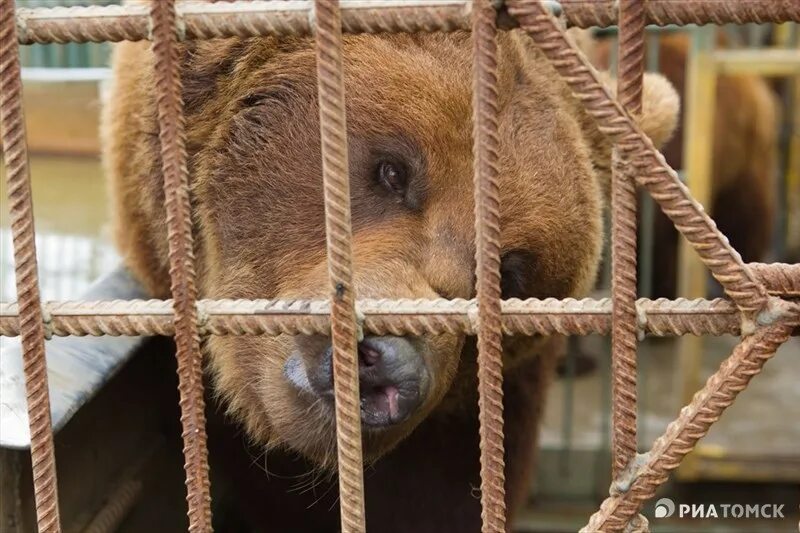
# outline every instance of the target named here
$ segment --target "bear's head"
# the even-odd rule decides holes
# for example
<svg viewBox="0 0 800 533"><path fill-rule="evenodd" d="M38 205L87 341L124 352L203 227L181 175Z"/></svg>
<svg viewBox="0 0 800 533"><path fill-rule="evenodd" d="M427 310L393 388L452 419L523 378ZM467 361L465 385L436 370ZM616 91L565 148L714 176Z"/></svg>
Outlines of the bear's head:
<svg viewBox="0 0 800 533"><path fill-rule="evenodd" d="M182 74L199 280L202 298L329 298L314 42L308 38L256 38L182 44ZM475 290L470 34L466 33L344 37L344 55L356 296L360 298L472 298ZM582 296L592 285L601 252L603 195L611 148L547 61L516 31L499 36L500 199L503 297L510 298ZM216 389L256 442L291 448L324 465L336 461L330 342L326 336L211 336L204 345ZM169 297L167 246L151 54L146 43L123 43L115 51L115 74L105 111L106 157L116 209L118 242L130 268L158 297ZM367 459L379 457L403 438L441 402L450 389L462 359L475 356L472 341L460 336L368 336L359 345L364 448ZM642 126L659 144L670 134L677 115L677 95L662 78L647 75ZM535 353L542 339L506 339L507 355L517 358Z"/></svg>

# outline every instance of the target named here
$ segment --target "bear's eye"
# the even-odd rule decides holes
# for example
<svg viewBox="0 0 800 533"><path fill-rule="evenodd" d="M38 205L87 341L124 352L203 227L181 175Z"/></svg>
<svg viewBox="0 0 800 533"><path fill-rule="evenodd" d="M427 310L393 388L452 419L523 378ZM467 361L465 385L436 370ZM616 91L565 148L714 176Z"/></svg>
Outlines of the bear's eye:
<svg viewBox="0 0 800 533"><path fill-rule="evenodd" d="M391 192L404 197L407 187L408 176L406 168L401 164L385 160L378 163L376 170L376 178L379 184Z"/></svg>
<svg viewBox="0 0 800 533"><path fill-rule="evenodd" d="M240 100L240 107L245 109L248 108L255 107L263 103L266 97L262 94L252 94L248 95Z"/></svg>

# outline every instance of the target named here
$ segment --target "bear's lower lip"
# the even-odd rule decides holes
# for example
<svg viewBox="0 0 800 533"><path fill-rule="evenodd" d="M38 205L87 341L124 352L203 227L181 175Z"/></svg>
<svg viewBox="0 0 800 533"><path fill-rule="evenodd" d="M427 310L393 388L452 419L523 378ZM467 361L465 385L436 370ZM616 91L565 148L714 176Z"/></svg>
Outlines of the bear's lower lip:
<svg viewBox="0 0 800 533"><path fill-rule="evenodd" d="M401 403L408 400L402 396L398 386L394 385L385 385L387 386L375 387L370 390L361 390L361 406L362 424L367 427L376 428L392 425L403 421L408 417L408 413L401 409Z"/></svg>

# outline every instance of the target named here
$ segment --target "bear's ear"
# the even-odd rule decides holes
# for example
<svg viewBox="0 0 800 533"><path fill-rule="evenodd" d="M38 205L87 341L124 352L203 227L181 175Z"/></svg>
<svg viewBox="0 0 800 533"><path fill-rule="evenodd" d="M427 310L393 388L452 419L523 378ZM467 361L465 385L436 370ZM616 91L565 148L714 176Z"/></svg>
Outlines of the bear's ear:
<svg viewBox="0 0 800 533"><path fill-rule="evenodd" d="M643 107L642 115L637 121L642 130L650 137L657 148L663 146L671 137L677 124L680 109L680 97L668 80L660 74L646 73L643 80L643 93L642 97ZM581 50L596 68L607 68L610 42L599 40L594 37L591 31L575 28L567 30L567 36L577 48ZM616 81L608 71L599 72L602 82L611 90L612 94L616 94Z"/></svg>
<svg viewBox="0 0 800 533"><path fill-rule="evenodd" d="M641 128L650 138L659 150L672 136L678 123L680 108L680 98L674 87L663 75L655 73L645 73L643 81L642 110L642 116L637 118L637 122ZM616 92L616 80L609 80L608 82L613 92Z"/></svg>
<svg viewBox="0 0 800 533"><path fill-rule="evenodd" d="M645 73L643 81L642 108L642 114L635 119L645 134L649 136L656 148L660 149L671 137L674 132L678 122L680 110L680 99L677 92L669 81L663 75L652 73ZM600 133L594 120L586 114L581 121L585 136L591 152L591 157L605 191L609 192L612 142L607 136ZM616 94L616 80L607 72L600 72L601 81L610 89L612 94Z"/></svg>
<svg viewBox="0 0 800 533"><path fill-rule="evenodd" d="M642 129L652 140L658 150L670 139L678 123L680 108L680 97L670 82L662 74L646 73L643 80L642 113L636 120ZM612 142L609 138L600 132L595 121L588 113L583 105L572 97L572 92L564 85L564 95L570 102L570 106L578 120L588 147L591 159L604 190L609 191ZM573 28L567 31L567 37L593 63L600 64L601 49L598 41L589 30ZM512 32L519 65L525 65L525 58L536 58L545 64L547 60L528 37L521 33ZM599 72L600 81L609 88L612 94L616 94L616 81L609 72Z"/></svg>

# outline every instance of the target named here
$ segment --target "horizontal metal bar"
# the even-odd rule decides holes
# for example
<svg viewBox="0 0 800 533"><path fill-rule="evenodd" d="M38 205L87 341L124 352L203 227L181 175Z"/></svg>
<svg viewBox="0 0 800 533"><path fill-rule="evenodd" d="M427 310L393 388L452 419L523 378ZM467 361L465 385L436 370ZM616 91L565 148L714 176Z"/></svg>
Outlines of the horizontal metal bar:
<svg viewBox="0 0 800 533"><path fill-rule="evenodd" d="M262 35L309 35L311 31L310 15L312 2L296 0L254 0L216 3L192 2L181 3L177 7L178 26L184 39L205 39L227 37L250 37ZM124 5L63 7L19 9L17 17L21 44L39 43L94 42L149 39L148 5L139 3ZM471 2L463 0L386 0L380 1L342 0L341 5L343 30L349 33L447 31L469 28L471 7Z"/></svg>
<svg viewBox="0 0 800 533"><path fill-rule="evenodd" d="M306 0L243 0L231 2L182 2L177 8L178 25L183 39L204 39L228 37L307 35L311 33L310 14L311 2ZM17 22L20 43L112 42L150 39L150 29L147 4L142 2L124 5L55 7L18 9ZM342 28L348 33L411 32L451 31L470 28L471 0L341 0ZM693 0L689 2L677 2L673 0L648 0L646 9L648 22L659 26L715 23L774 22L800 21L800 8L792 2L778 2L770 0L738 0L734 3L717 0ZM616 0L564 0L560 2L544 0L551 11L562 15L569 26L588 27L594 26L609 27L617 23ZM514 27L517 23L501 9L498 26L503 29Z"/></svg>
<svg viewBox="0 0 800 533"><path fill-rule="evenodd" d="M786 298L800 298L800 264L774 263L749 263L748 266L754 273L770 294Z"/></svg>
<svg viewBox="0 0 800 533"><path fill-rule="evenodd" d="M800 21L800 4L794 0L648 0L644 3L646 21L650 24L661 26L675 25L680 26L695 24L699 25L710 24L722 25L730 23L734 24ZM563 15L569 25L585 28L593 26L608 27L616 24L619 0L560 0Z"/></svg>
<svg viewBox="0 0 800 533"><path fill-rule="evenodd" d="M772 77L793 76L800 74L800 51L793 49L773 49L758 50L749 49L733 50L722 50L714 51L711 55L714 65L719 74L748 74Z"/></svg>
<svg viewBox="0 0 800 533"><path fill-rule="evenodd" d="M326 301L256 300L202 300L198 302L199 327L202 334L225 335L264 335L329 333L330 324L330 304ZM172 303L169 299L89 302L53 302L44 304L47 331L51 335L174 335ZM477 317L477 303L473 300L361 300L356 303L363 329L380 334L474 334ZM612 303L610 299L522 300L512 299L502 301L503 330L507 334L607 334L610 328ZM637 303L637 321L640 332L660 336L692 334L739 334L741 318L732 303L726 300L640 299ZM18 311L16 303L0 303L0 335L13 336L18 335Z"/></svg>

